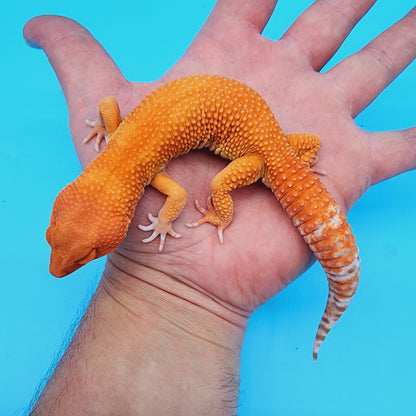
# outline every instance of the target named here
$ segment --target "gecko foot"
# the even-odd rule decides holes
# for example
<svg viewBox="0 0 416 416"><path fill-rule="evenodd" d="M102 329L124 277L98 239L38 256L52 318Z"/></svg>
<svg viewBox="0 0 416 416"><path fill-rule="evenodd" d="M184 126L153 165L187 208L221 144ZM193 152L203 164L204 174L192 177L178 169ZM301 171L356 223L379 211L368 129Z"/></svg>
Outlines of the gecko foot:
<svg viewBox="0 0 416 416"><path fill-rule="evenodd" d="M221 244L223 243L223 231L228 224L224 225L216 213L212 203L212 198L208 197L207 201L207 205L208 209L202 207L198 200L195 200L195 206L198 211L204 215L201 219L195 222L191 223L187 223L186 226L193 228L205 223L209 223L217 226L218 237Z"/></svg>
<svg viewBox="0 0 416 416"><path fill-rule="evenodd" d="M99 153L99 148L102 141L105 140L106 144L108 141L108 136L107 132L105 128L100 120L96 121L85 120L86 124L91 127L93 128L93 129L89 135L84 138L83 143L85 144L95 137L96 137L95 143L94 147L97 153Z"/></svg>
<svg viewBox="0 0 416 416"><path fill-rule="evenodd" d="M168 234L175 238L179 238L182 236L173 230L171 221L167 222L161 221L158 217L154 217L152 214L148 213L148 218L152 223L148 225L137 225L143 231L149 231L154 230L150 237L142 240L143 243L147 243L152 241L160 235L159 252L163 249L167 233Z"/></svg>

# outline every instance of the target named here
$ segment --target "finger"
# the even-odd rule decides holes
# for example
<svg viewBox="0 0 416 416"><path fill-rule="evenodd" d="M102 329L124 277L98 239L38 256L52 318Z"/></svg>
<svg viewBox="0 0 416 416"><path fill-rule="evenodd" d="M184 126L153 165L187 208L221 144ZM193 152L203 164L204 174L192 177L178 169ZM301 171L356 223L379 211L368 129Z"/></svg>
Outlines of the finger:
<svg viewBox="0 0 416 416"><path fill-rule="evenodd" d="M416 6L403 18L372 41L361 50L342 61L327 73L328 76L335 77L337 83L345 93L345 97L350 107L353 117L358 114L376 98L378 94L412 62L416 56Z"/></svg>
<svg viewBox="0 0 416 416"><path fill-rule="evenodd" d="M282 39L290 39L295 41L298 47L309 60L312 67L318 71L324 66L335 53L356 24L365 14L377 0L353 0L349 1L341 0L317 0L303 13L298 18L282 37Z"/></svg>
<svg viewBox="0 0 416 416"><path fill-rule="evenodd" d="M25 26L23 34L28 44L42 48L46 54L54 69L65 95L69 107L81 98L88 99L88 93L93 93L97 88L97 84L117 86L126 81L115 64L102 47L84 27L70 19L57 16L40 16L30 20ZM101 97L91 97L95 102Z"/></svg>
<svg viewBox="0 0 416 416"><path fill-rule="evenodd" d="M246 1L236 0L218 0L210 16L208 24L217 25L223 25L225 19L229 18L236 22L247 23L259 33L262 32L272 14L278 0L250 0Z"/></svg>
<svg viewBox="0 0 416 416"><path fill-rule="evenodd" d="M372 183L374 184L390 178L399 174L416 168L416 128L412 128L404 130L388 132L370 133L370 143L373 159L373 177Z"/></svg>

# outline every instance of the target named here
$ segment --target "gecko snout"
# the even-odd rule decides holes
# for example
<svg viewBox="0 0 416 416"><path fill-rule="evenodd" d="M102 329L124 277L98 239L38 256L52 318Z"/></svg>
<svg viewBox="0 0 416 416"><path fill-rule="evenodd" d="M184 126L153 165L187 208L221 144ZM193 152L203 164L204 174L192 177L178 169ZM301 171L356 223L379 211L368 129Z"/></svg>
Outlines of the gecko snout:
<svg viewBox="0 0 416 416"><path fill-rule="evenodd" d="M79 236L73 235L69 238L67 229L52 222L46 232L46 238L51 248L50 262L49 269L51 274L56 277L63 277L75 271L84 265L100 256L96 248L89 242Z"/></svg>

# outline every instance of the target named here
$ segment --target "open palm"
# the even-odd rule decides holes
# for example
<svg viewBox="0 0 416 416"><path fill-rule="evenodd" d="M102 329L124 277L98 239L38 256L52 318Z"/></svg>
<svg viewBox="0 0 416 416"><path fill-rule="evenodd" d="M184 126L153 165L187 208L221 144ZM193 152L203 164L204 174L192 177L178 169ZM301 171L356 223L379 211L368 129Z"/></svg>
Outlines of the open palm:
<svg viewBox="0 0 416 416"><path fill-rule="evenodd" d="M131 83L123 77L115 64L89 32L74 21L60 17L44 16L32 20L24 27L27 40L42 47L47 54L59 78L68 104L71 132L81 162L84 167L96 154L92 145L83 145L82 140L89 132L84 120L94 118L98 100L107 95L114 95L118 99L123 117L138 104L143 97L165 81L192 74L218 74L237 79L257 90L267 101L285 133L306 132L317 134L323 139L317 166L328 173L321 180L347 212L371 184L416 167L416 128L397 132L369 133L358 128L353 119L416 57L416 9L357 53L346 59L325 73L319 73L357 22L373 4L374 0L344 2L319 0L303 13L279 41L272 41L260 35L275 6L276 0L247 1L243 5L237 0L219 0L206 23L186 53L164 77L155 83ZM168 239L162 254L157 251L157 241L146 245L139 242L148 235L136 226L147 222L147 213L157 214L165 198L150 187L141 200L125 241L109 259L131 275L139 276L145 268L179 280L224 302L250 312L287 285L312 263L312 255L270 191L259 183L233 192L235 211L233 223L225 230L224 245L220 245L214 228L207 224L195 229L186 229L185 224L201 217L192 204L194 200L205 201L210 192L210 181L227 162L201 150L176 159L168 165L166 171L188 191L188 203L175 225L175 230L183 235L180 240Z"/></svg>

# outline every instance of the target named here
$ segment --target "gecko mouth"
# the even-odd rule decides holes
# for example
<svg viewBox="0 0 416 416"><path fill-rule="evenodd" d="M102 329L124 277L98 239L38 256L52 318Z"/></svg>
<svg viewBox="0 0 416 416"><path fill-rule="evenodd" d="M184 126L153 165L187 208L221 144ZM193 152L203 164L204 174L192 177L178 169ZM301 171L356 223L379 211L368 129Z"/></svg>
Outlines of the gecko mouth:
<svg viewBox="0 0 416 416"><path fill-rule="evenodd" d="M95 248L91 250L89 254L86 255L86 256L79 260L74 263L81 265L80 266L84 265L93 260L97 257L96 254L97 254L97 250Z"/></svg>
<svg viewBox="0 0 416 416"><path fill-rule="evenodd" d="M60 278L72 273L84 265L93 260L97 257L97 250L94 248L84 257L79 260L75 261L71 260L69 262L68 258L64 258L67 256L57 254L56 251L52 250L51 254L49 270L52 275L56 277Z"/></svg>
<svg viewBox="0 0 416 416"><path fill-rule="evenodd" d="M63 277L72 273L90 261L95 259L97 251L95 248L84 257L77 261L71 260L65 251L63 254L61 250L52 249L50 260L49 270L52 275L59 278Z"/></svg>
<svg viewBox="0 0 416 416"><path fill-rule="evenodd" d="M51 255L51 259L49 269L50 273L55 277L60 278L64 277L80 268L83 265L79 264L73 263L69 265L63 265L62 262L56 261Z"/></svg>

